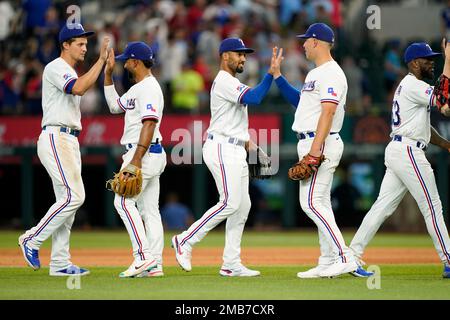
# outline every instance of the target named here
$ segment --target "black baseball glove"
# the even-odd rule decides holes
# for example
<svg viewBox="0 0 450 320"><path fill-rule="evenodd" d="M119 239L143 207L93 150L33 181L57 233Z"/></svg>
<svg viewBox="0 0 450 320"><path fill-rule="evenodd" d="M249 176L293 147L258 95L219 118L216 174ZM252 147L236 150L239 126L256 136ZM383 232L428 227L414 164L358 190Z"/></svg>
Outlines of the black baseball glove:
<svg viewBox="0 0 450 320"><path fill-rule="evenodd" d="M274 173L271 167L271 161L269 156L259 147L255 150L251 150L247 155L247 159L250 178L257 179L268 179L272 177Z"/></svg>
<svg viewBox="0 0 450 320"><path fill-rule="evenodd" d="M450 116L449 102L450 88L450 79L443 74L441 74L441 75L438 79L435 85L433 93L435 97L436 101L436 105L440 112L446 116Z"/></svg>

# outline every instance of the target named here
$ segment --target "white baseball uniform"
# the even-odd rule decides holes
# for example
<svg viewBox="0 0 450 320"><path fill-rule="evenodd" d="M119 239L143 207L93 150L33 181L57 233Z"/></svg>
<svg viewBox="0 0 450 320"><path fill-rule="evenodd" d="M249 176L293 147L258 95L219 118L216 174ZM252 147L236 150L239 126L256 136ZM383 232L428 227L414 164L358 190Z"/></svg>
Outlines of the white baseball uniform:
<svg viewBox="0 0 450 320"><path fill-rule="evenodd" d="M71 229L77 209L83 204L85 197L85 192L81 175L81 158L78 140L76 136L81 128L80 96L71 95L71 90L78 76L74 69L63 59L59 57L51 62L45 67L42 78L42 102L43 114L42 125L43 129L37 142L38 157L50 176L52 181L56 201L37 225L26 232L25 240L31 248L38 249L47 238L52 234L52 247L50 269L55 271L69 267L72 263L70 262L69 241Z"/></svg>
<svg viewBox="0 0 450 320"><path fill-rule="evenodd" d="M238 268L241 264L240 252L242 235L251 205L249 193L249 181L248 166L246 160L247 153L245 149L245 142L249 140L248 125L248 116L247 105L241 103L242 97L249 88L226 71L221 70L217 75L211 88L211 116L210 125L207 131L208 135L203 147L203 157L207 166L214 178L219 194L219 202L211 208L198 220L191 225L188 229L177 236L180 245L192 247L204 238L206 234L224 220L227 219L225 230L226 237L223 258L223 269L231 269Z"/></svg>
<svg viewBox="0 0 450 320"><path fill-rule="evenodd" d="M343 122L345 111L346 96L348 87L346 77L339 65L334 61L329 61L317 67L309 72L302 87L300 99L295 115L295 119L292 128L296 132L299 139L297 148L299 159L309 153L322 110L322 103L328 102L338 105L333 119L330 134L326 139L323 146L323 153L326 159L310 179L300 181L299 192L299 198L302 209L314 222L318 228L321 255L319 259L319 265L329 265L339 259L343 262L349 262L352 257L340 231L336 223L332 209L330 197L331 188L334 172L340 161L343 151L343 142L339 135Z"/></svg>
<svg viewBox="0 0 450 320"><path fill-rule="evenodd" d="M127 151L123 156L122 170L132 159L140 136L143 121L149 119L157 121L151 145L148 151L142 159L142 167L143 183L141 193L133 198L126 198L116 194L114 201L115 208L124 222L132 243L133 253L136 262L155 258L158 262L158 266L162 266L162 255L164 242L163 227L159 210L160 176L166 167L166 154L161 145L162 138L159 130L163 114L164 102L161 88L155 77L149 76L134 85L123 95L119 97L113 85L104 87L106 100L112 114L125 112L125 119L124 133L121 139L121 144L125 146Z"/></svg>
<svg viewBox="0 0 450 320"><path fill-rule="evenodd" d="M425 150L430 140L431 133L430 128L430 109L435 103L432 88L425 82L417 79L411 72L401 82L395 92L392 109L392 126L391 141L386 148L385 157L386 172L381 185L379 196L367 214L352 241L350 247L358 256L362 256L364 250L383 222L395 211L407 191L411 193L418 205L425 219L426 225L440 258L443 262L450 263L450 241L442 212L442 208L432 168L425 155Z"/></svg>

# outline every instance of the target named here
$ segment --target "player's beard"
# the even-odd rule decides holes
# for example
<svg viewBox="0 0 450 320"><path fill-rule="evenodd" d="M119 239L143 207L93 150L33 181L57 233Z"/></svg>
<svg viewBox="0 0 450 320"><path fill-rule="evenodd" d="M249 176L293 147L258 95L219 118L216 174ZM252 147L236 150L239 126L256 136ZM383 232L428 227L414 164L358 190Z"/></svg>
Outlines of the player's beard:
<svg viewBox="0 0 450 320"><path fill-rule="evenodd" d="M429 67L431 68L423 68L421 71L422 78L427 79L434 79L434 67Z"/></svg>
<svg viewBox="0 0 450 320"><path fill-rule="evenodd" d="M243 66L238 65L236 68L236 73L242 73L244 70Z"/></svg>
<svg viewBox="0 0 450 320"><path fill-rule="evenodd" d="M126 70L127 76L128 76L128 80L131 82L135 82L135 78L133 74L133 73L128 70Z"/></svg>

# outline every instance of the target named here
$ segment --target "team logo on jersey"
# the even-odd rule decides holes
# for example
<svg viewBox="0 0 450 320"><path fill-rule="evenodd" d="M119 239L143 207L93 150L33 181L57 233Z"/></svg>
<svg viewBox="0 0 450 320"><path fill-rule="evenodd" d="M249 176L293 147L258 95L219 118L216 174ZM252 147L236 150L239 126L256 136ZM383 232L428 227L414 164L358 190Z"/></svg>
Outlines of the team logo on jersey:
<svg viewBox="0 0 450 320"><path fill-rule="evenodd" d="M156 109L151 105L153 104L147 104L147 110L151 110L152 112L156 112Z"/></svg>
<svg viewBox="0 0 450 320"><path fill-rule="evenodd" d="M426 91L425 93L428 95L429 95L433 92L433 88L431 87L429 87Z"/></svg>
<svg viewBox="0 0 450 320"><path fill-rule="evenodd" d="M240 93L241 92L246 88L247 88L247 86L243 84L242 84L238 86L237 89Z"/></svg>
<svg viewBox="0 0 450 320"><path fill-rule="evenodd" d="M335 97L337 97L337 93L335 93L333 88L331 87L329 88L328 89L328 93Z"/></svg>
<svg viewBox="0 0 450 320"><path fill-rule="evenodd" d="M315 87L316 80L312 81L310 81L305 83L302 88L302 92L305 91L312 91L316 88Z"/></svg>
<svg viewBox="0 0 450 320"><path fill-rule="evenodd" d="M70 78L71 77L70 73L67 73L63 75L63 78L66 80Z"/></svg>

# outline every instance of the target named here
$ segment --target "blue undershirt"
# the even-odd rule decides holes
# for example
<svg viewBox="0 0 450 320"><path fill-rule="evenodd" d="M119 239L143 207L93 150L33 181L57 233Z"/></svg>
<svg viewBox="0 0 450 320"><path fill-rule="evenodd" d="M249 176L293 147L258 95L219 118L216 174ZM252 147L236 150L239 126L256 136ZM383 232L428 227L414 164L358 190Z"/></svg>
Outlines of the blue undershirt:
<svg viewBox="0 0 450 320"><path fill-rule="evenodd" d="M301 95L300 91L291 85L289 83L283 76L281 76L274 80L279 89L282 95L290 104L296 108L297 108L298 104L300 100L300 95Z"/></svg>
<svg viewBox="0 0 450 320"><path fill-rule="evenodd" d="M273 76L270 74L266 74L263 79L258 85L253 88L250 89L246 92L244 94L241 98L241 104L259 105L264 97L265 97L272 84Z"/></svg>

